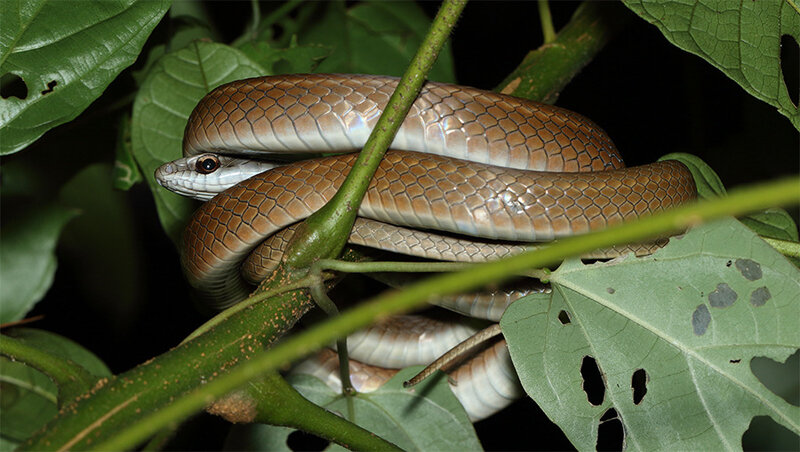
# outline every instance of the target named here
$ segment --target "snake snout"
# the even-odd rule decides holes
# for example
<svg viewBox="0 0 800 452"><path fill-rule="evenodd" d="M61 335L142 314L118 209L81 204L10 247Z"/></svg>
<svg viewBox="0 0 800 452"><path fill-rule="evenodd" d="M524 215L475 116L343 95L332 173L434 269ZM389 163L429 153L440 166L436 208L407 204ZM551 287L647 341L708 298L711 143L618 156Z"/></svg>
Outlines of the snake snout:
<svg viewBox="0 0 800 452"><path fill-rule="evenodd" d="M169 188L171 184L169 184L169 177L179 171L179 167L173 163L175 162L168 162L163 164L156 169L154 175L156 182L160 185L165 188Z"/></svg>

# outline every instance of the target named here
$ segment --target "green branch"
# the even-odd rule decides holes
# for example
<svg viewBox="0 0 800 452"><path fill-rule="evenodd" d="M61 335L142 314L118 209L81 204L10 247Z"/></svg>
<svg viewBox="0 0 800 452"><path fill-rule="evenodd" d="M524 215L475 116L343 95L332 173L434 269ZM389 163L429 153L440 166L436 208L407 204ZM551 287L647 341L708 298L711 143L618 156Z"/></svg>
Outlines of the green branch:
<svg viewBox="0 0 800 452"><path fill-rule="evenodd" d="M586 66L614 35L623 29L630 14L620 5L610 2L595 2L587 1L580 5L573 15L568 24L561 29L553 40L549 41L545 33L545 44L539 48L528 53L518 67L497 86L497 91L519 97L540 101L546 103L554 103L563 89L582 68ZM540 1L540 12L544 2Z"/></svg>
<svg viewBox="0 0 800 452"><path fill-rule="evenodd" d="M14 361L20 362L38 370L46 375L57 385L59 393L59 407L66 401L70 401L87 391L97 382L98 378L79 365L71 361L43 351L27 344L21 340L4 335L0 335L0 355L5 356Z"/></svg>
<svg viewBox="0 0 800 452"><path fill-rule="evenodd" d="M543 36L544 44L548 44L556 40L556 34L553 24L548 0L538 0L538 8Z"/></svg>
<svg viewBox="0 0 800 452"><path fill-rule="evenodd" d="M402 292L393 291L361 305L302 333L296 335L243 363L226 375L195 389L192 393L176 399L162 410L149 413L114 437L93 445L97 450L119 450L138 443L169 423L184 419L203 408L208 401L221 396L256 378L329 343L337 338L369 325L379 318L402 313L424 304L431 295L443 295L469 291L491 282L501 282L516 273L531 268L540 268L559 262L565 258L614 245L639 242L679 232L703 222L729 215L739 215L769 207L800 202L800 178L792 178L732 191L729 197L695 203L594 233L569 238L545 248L489 263L477 265L467 271L436 276L410 286Z"/></svg>
<svg viewBox="0 0 800 452"><path fill-rule="evenodd" d="M441 49L448 38L465 4L466 0L445 0L433 21L431 27L397 86L347 177L333 198L321 209L309 217L299 228L286 254L286 263L295 268L307 268L316 259L337 257L344 247L356 217L359 206L371 179L425 81L428 73L435 62Z"/></svg>
<svg viewBox="0 0 800 452"><path fill-rule="evenodd" d="M288 427L309 432L353 450L401 450L395 445L307 400L278 375L271 372L263 378L249 383L245 388L244 393L234 393L232 404L237 405L236 412L240 413L238 405L254 403L255 419L238 419L239 422L257 422ZM214 404L225 403L225 400Z"/></svg>

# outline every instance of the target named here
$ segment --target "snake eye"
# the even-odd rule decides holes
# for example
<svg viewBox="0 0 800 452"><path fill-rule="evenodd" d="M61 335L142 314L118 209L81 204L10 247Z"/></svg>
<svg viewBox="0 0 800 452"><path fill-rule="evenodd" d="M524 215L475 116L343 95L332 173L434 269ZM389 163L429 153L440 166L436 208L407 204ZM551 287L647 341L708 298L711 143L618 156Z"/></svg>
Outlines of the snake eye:
<svg viewBox="0 0 800 452"><path fill-rule="evenodd" d="M214 171L220 167L220 163L218 158L213 155L206 155L198 158L196 162L196 169L199 173L204 174L208 174Z"/></svg>

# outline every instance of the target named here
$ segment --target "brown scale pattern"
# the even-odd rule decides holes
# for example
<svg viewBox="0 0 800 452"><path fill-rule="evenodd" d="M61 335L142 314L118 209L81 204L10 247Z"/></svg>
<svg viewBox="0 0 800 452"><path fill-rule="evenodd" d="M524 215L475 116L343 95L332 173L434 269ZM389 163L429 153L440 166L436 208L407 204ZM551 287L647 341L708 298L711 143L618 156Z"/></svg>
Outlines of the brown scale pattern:
<svg viewBox="0 0 800 452"><path fill-rule="evenodd" d="M306 74L256 78L237 81L218 87L202 99L189 118L184 137L184 152L186 156L207 152L225 153L350 151L360 149L396 86L397 78L367 75ZM396 149L426 152L507 167L545 171L578 172L620 168L624 165L615 146L605 132L587 118L562 108L468 87L432 82L428 82L411 108L392 147Z"/></svg>
<svg viewBox="0 0 800 452"><path fill-rule="evenodd" d="M359 211L360 216L416 228L433 229L501 240L540 241L591 231L682 203L696 196L689 170L680 162L668 161L629 169L586 173L552 173L509 169L414 152L393 151L387 153L370 185ZM354 154L305 161L266 172L237 185L203 205L196 213L185 234L184 266L191 283L203 291L230 294L243 292L238 263L264 239L280 229L304 218L323 206L334 194L344 179L355 159Z"/></svg>

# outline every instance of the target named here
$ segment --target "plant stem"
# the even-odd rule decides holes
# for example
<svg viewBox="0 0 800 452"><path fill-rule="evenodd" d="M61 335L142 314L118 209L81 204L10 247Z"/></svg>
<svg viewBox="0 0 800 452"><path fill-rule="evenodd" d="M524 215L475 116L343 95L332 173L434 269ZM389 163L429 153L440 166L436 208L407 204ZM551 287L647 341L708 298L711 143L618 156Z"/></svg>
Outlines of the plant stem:
<svg viewBox="0 0 800 452"><path fill-rule="evenodd" d="M71 400L90 389L99 379L74 362L51 354L29 345L24 341L2 334L0 338L0 355L5 356L14 361L18 361L38 370L46 375L58 386L59 394L59 406L67 400Z"/></svg>
<svg viewBox="0 0 800 452"><path fill-rule="evenodd" d="M431 27L397 86L347 177L333 198L321 209L309 217L298 229L288 249L285 260L291 268L308 268L313 261L320 258L330 258L339 255L345 244L356 217L359 206L371 179L420 90L441 49L448 38L466 2L462 0L445 0L433 21Z"/></svg>
<svg viewBox="0 0 800 452"><path fill-rule="evenodd" d="M544 44L548 44L552 42L556 39L556 34L553 23L548 0L538 0L538 9L540 17L540 21L542 29Z"/></svg>
<svg viewBox="0 0 800 452"><path fill-rule="evenodd" d="M622 6L609 2L594 2L588 1L581 4L575 12L567 25L560 30L554 40L548 41L545 36L545 45L528 53L518 67L501 82L496 89L503 93L551 104L556 101L561 91L583 67L587 65L614 35L624 28L629 16ZM540 11L544 2L540 1Z"/></svg>
<svg viewBox="0 0 800 452"><path fill-rule="evenodd" d="M312 265L312 272L317 272L328 270L351 273L397 272L444 272L464 270L475 264L462 262L406 262L384 261L360 262L348 262L332 259L321 259Z"/></svg>
<svg viewBox="0 0 800 452"><path fill-rule="evenodd" d="M258 417L255 421L294 428L309 432L353 450L402 450L393 444L360 427L355 424L335 415L305 399L281 378L276 374L268 374L265 378L250 383L247 390L258 403L257 407ZM343 442L342 438L347 438L347 442Z"/></svg>
<svg viewBox="0 0 800 452"><path fill-rule="evenodd" d="M225 394L255 378L330 342L336 338L352 332L386 316L405 312L423 304L431 295L444 295L473 289L490 282L501 282L515 273L533 267L540 268L595 249L608 247L616 244L635 243L678 232L707 221L729 215L739 215L769 207L800 202L800 193L797 189L800 178L789 178L732 191L729 197L698 202L593 233L569 238L542 250L524 253L505 259L475 266L464 272L439 275L410 286L402 292L389 292L310 329L296 335L243 363L230 372L182 397L160 410L146 415L104 442L93 444L94 448L101 450L124 449L155 433L166 424L179 421L202 409L207 401Z"/></svg>

